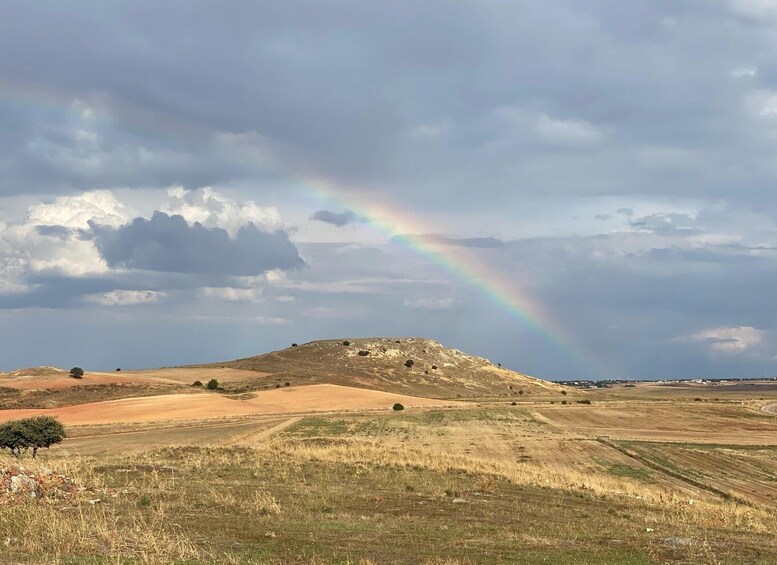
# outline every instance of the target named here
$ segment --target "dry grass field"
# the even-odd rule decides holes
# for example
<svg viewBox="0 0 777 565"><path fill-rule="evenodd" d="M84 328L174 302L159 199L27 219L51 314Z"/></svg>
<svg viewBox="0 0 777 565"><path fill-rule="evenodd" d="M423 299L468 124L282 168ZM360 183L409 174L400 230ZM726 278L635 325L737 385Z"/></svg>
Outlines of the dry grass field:
<svg viewBox="0 0 777 565"><path fill-rule="evenodd" d="M544 394L440 400L327 384L275 388L239 394L199 391L63 405L45 411L60 416L71 437L32 460L0 455L0 469L25 468L43 478L61 474L75 485L66 496L47 486L36 498L0 493L0 563L344 563L361 564L404 563L457 564L484 563L776 563L777 555L777 416L761 409L777 403L773 382L725 387L641 385L584 391L551 388ZM159 370L154 376L184 386L199 369ZM43 409L0 410L0 420L41 413ZM239 369L223 369L223 381L246 382ZM403 411L390 410L396 400L406 405Z"/></svg>

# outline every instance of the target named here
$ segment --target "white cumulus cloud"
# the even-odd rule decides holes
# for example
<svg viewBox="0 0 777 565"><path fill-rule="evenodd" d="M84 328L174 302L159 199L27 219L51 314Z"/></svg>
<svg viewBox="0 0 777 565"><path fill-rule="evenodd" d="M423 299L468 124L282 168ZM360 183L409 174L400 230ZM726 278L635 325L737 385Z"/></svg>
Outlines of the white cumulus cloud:
<svg viewBox="0 0 777 565"><path fill-rule="evenodd" d="M710 349L716 352L729 353L738 353L749 350L763 342L763 332L751 326L739 326L735 327L725 327L706 329L690 336L690 339L708 345Z"/></svg>
<svg viewBox="0 0 777 565"><path fill-rule="evenodd" d="M175 187L168 190L169 203L160 210L170 215L176 214L183 216L189 223L198 222L209 228L224 228L233 238L241 226L252 222L258 228L265 231L272 231L282 228L281 216L276 207L261 207L252 201L238 202L208 187L194 190L188 190L181 187Z"/></svg>

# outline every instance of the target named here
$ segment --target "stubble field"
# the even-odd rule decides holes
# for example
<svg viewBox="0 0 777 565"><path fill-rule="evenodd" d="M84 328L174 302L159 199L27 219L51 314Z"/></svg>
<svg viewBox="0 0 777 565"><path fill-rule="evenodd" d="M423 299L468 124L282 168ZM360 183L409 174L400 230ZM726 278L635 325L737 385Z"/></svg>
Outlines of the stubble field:
<svg viewBox="0 0 777 565"><path fill-rule="evenodd" d="M777 563L777 417L760 409L777 401L777 394L767 386L708 390L665 389L652 385L596 391L574 391L552 397L434 403L422 398L398 413L391 410L391 402L358 404L346 386L333 389L325 406L291 403L272 412L202 413L179 420L157 416L132 423L83 419L69 424L70 439L22 465L30 469L48 469L72 478L81 490L71 498L6 500L0 508L0 562L45 563L758 563ZM203 394L211 402L257 402ZM0 468L19 464L4 455ZM280 395L283 389L257 393ZM345 409L336 409L339 394Z"/></svg>

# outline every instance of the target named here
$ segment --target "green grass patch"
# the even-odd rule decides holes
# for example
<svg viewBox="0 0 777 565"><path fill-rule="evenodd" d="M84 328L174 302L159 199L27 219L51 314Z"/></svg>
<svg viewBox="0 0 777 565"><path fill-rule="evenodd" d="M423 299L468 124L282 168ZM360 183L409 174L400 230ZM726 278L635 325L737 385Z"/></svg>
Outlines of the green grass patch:
<svg viewBox="0 0 777 565"><path fill-rule="evenodd" d="M651 474L648 470L626 465L616 464L608 467L607 471L609 474L614 476L631 478L647 482L651 482L652 478Z"/></svg>

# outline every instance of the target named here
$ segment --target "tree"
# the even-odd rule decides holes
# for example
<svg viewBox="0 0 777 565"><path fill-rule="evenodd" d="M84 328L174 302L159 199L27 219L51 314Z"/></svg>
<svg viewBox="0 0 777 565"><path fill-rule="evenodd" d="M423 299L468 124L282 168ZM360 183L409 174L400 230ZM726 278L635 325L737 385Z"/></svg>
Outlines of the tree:
<svg viewBox="0 0 777 565"><path fill-rule="evenodd" d="M84 370L82 368L75 366L77 367L73 367L70 371L70 375L72 378L76 378L78 379L83 378L84 374Z"/></svg>
<svg viewBox="0 0 777 565"><path fill-rule="evenodd" d="M12 420L0 425L0 449L7 449L17 458L28 450L32 451L32 456L36 457L38 448L48 448L52 445L59 443L67 436L64 427L56 418L49 416L37 416L16 420Z"/></svg>
<svg viewBox="0 0 777 565"><path fill-rule="evenodd" d="M219 386L217 379L210 379L205 387L209 390L216 390L220 387Z"/></svg>
<svg viewBox="0 0 777 565"><path fill-rule="evenodd" d="M411 359L409 359L405 361L404 365L409 368L410 368L414 365L414 361Z"/></svg>
<svg viewBox="0 0 777 565"><path fill-rule="evenodd" d="M395 411L399 411L404 410L404 406L400 403L395 403L392 408Z"/></svg>

